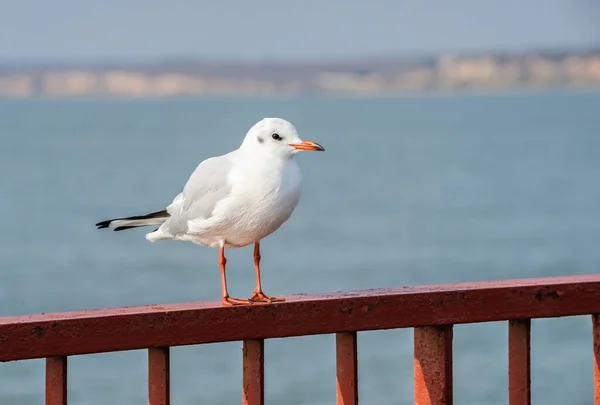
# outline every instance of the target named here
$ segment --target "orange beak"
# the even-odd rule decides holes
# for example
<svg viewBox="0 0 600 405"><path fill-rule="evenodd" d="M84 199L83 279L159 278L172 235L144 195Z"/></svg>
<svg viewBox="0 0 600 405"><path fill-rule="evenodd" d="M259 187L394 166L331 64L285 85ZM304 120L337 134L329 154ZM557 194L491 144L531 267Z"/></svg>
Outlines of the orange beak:
<svg viewBox="0 0 600 405"><path fill-rule="evenodd" d="M323 151L325 150L322 146L315 142L304 140L302 142L293 144L289 145L293 147L297 150L304 151Z"/></svg>

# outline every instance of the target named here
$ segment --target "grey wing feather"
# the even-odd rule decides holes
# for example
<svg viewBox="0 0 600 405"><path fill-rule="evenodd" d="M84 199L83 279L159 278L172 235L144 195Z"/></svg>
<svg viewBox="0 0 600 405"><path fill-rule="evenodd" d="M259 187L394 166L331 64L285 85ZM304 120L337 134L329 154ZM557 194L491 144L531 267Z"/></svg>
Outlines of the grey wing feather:
<svg viewBox="0 0 600 405"><path fill-rule="evenodd" d="M231 186L228 181L228 177L232 166L232 153L207 159L200 163L190 177L184 188L183 192L175 198L173 202L167 209L171 215L168 226L168 231L173 234L179 234L186 233L188 229L188 221L193 220L201 220L210 218L217 203L229 195L231 190Z"/></svg>
<svg viewBox="0 0 600 405"><path fill-rule="evenodd" d="M190 178L183 191L183 211L192 217L187 219L210 218L217 203L224 198L230 193L231 189L228 179L232 165L229 154L224 156L216 157L205 160L199 165Z"/></svg>

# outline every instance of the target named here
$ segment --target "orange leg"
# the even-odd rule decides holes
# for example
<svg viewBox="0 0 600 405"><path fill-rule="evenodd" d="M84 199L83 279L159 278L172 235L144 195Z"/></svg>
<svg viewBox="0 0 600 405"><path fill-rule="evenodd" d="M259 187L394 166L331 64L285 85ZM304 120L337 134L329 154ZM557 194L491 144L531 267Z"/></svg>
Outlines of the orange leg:
<svg viewBox="0 0 600 405"><path fill-rule="evenodd" d="M227 286L226 275L226 265L227 261L224 255L224 247L220 247L220 254L219 259L221 275L222 291L222 301L224 305L248 304L252 302L246 299L241 299L233 298L229 297Z"/></svg>
<svg viewBox="0 0 600 405"><path fill-rule="evenodd" d="M260 264L261 255L260 254L260 243L256 241L254 249L254 258L256 277L256 286L254 291L254 295L249 299L252 302L263 302L267 303L283 301L285 300L282 298L269 296L263 293L261 285Z"/></svg>

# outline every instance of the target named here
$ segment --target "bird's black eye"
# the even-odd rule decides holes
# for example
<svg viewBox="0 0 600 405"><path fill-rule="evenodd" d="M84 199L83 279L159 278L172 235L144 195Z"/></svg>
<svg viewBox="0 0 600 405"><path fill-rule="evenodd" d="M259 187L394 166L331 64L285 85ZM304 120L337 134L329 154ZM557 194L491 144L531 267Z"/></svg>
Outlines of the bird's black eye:
<svg viewBox="0 0 600 405"><path fill-rule="evenodd" d="M272 139L276 140L280 140L282 139L280 135L276 133L273 133L272 135Z"/></svg>

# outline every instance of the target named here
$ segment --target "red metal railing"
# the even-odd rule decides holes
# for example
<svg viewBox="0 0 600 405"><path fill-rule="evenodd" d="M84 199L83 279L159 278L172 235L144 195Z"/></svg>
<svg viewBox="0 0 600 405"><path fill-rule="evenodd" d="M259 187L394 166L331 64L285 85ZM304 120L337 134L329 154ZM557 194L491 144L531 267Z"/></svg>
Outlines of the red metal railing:
<svg viewBox="0 0 600 405"><path fill-rule="evenodd" d="M169 405L169 347L174 346L243 340L243 405L260 405L264 404L264 339L317 334L336 334L337 376L337 405L354 405L358 403L357 331L413 327L414 331L414 365L415 405L452 405L452 347L453 325L458 324L508 320L509 348L509 404L514 405L530 404L530 319L591 314L593 327L594 385L594 405L600 404L600 275L582 276L397 288L315 295L297 295L286 297L288 301L278 304L223 307L220 302L210 302L124 308L0 318L0 362L46 357L46 405L63 405L67 404L67 356L73 355L148 348L149 370L149 405Z"/></svg>

